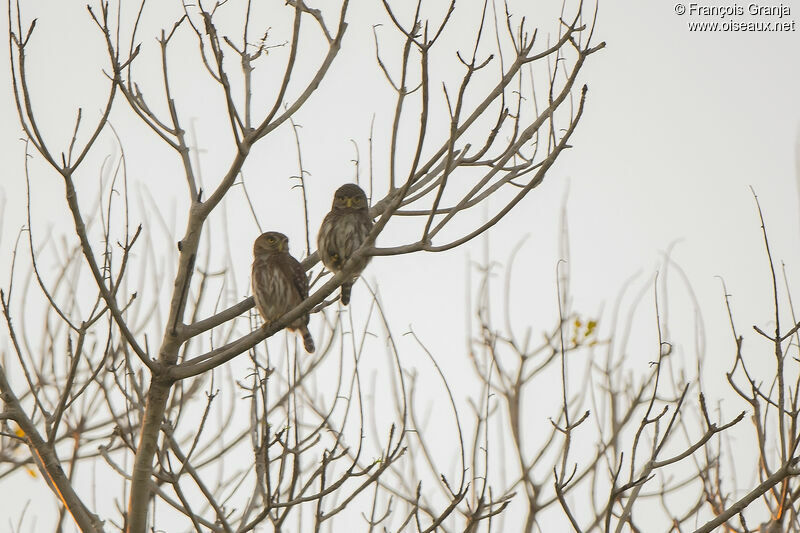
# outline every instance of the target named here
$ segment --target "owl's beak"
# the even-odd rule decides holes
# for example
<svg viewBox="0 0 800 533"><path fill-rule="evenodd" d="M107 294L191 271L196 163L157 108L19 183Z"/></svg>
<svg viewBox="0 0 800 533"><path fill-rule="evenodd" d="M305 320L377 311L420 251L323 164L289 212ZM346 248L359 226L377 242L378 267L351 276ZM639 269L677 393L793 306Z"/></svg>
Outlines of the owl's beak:
<svg viewBox="0 0 800 533"><path fill-rule="evenodd" d="M279 251L283 252L288 250L287 249L286 243L282 242L280 243L279 244Z"/></svg>
<svg viewBox="0 0 800 533"><path fill-rule="evenodd" d="M345 201L347 208L351 208L352 207L353 199L348 197Z"/></svg>

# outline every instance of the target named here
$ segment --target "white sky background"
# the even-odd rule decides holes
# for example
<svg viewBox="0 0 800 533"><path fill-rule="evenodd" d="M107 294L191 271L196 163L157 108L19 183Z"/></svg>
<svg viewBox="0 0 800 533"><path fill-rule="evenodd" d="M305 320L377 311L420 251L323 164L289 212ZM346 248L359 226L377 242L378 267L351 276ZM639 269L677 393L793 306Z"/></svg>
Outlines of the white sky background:
<svg viewBox="0 0 800 533"><path fill-rule="evenodd" d="M590 316L610 307L625 279L638 272L641 285L661 267L663 252L676 240L673 257L686 273L699 299L708 338L705 382L714 400L725 394L723 369L728 369L734 355L717 274L724 278L733 297L738 329L746 332L751 324L770 325L770 287L757 214L749 186L758 191L776 258L785 260L790 281L800 279L795 149L800 111L800 73L797 59L800 33L689 33L687 20L721 20L675 15L673 1L609 1L601 2L594 39L607 41L607 48L589 58L579 82L589 84L586 110L568 151L558 161L542 184L490 232L489 257L504 263L515 244L528 236L516 265L515 324L541 330L554 324L560 206L568 188L573 308ZM319 93L297 115L311 196L311 226L315 230L328 207L331 192L342 182L353 180L353 138L365 157L370 120L376 111L376 151L387 146L392 106L373 107L393 97L372 59L375 49L368 26L387 22L378 2L360 0L350 6L351 33ZM471 373L464 351L467 259L483 258L485 242L479 239L453 252L374 259L365 276L378 284L398 334L411 325L442 363L454 383ZM93 121L102 103L92 99L107 89L99 70L107 65L99 36L81 3L51 1L23 5L25 18L40 17L28 56L31 84L41 122L54 147L67 145L77 106L84 106L87 124ZM296 172L294 141L286 127L282 134L257 146L244 172L264 229L277 229L289 234L294 255L303 256L302 220L296 209L296 193L289 190L288 176ZM175 158L125 112L111 118L128 155L129 178L153 191L165 187L158 200L163 216L180 237L185 223L185 186ZM5 287L17 231L25 224L23 146L7 66L0 70L0 137L2 219L0 280ZM230 146L213 139L228 124L199 115L208 102L198 87L203 83L188 75L175 80L174 88L186 110L196 109L203 178L211 182L229 164ZM55 238L72 233L59 176L34 162L33 171L35 235L39 243L51 227ZM227 212L231 252L241 270L239 296L245 296L252 241L258 233L238 197ZM145 46L141 60L154 59L156 30L172 23L158 9L178 11L174 1L169 8L150 6L139 38ZM1 529L42 481L17 479L23 487L0 507ZM96 181L100 160L114 148L108 135L95 146L94 166L87 162L81 180ZM558 2L541 2L530 19L541 20L541 33L555 32L552 15L561 7ZM656 355L654 343L651 351L633 351L628 362L632 370L643 370ZM473 32L481 1L455 19L464 33ZM676 340L691 355L691 329L676 319ZM258 195L260 179L280 186L274 196ZM197 72L187 60L173 56L174 68ZM377 242L389 246L398 230L390 228ZM693 311L678 294L674 313ZM800 4L792 6L790 21L800 17ZM3 328L0 346L7 351L7 334ZM653 341L644 330L641 347ZM734 402L731 413L746 408ZM278 41L279 22L273 24ZM383 170L376 168L376 184Z"/></svg>

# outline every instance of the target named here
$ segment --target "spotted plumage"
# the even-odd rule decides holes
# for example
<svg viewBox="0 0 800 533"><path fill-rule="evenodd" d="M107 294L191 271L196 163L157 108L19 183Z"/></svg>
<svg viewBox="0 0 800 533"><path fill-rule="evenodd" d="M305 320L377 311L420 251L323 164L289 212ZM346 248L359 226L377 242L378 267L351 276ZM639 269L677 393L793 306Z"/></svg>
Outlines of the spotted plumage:
<svg viewBox="0 0 800 533"><path fill-rule="evenodd" d="M309 287L305 271L297 260L288 253L288 238L279 232L265 232L256 239L253 250L254 256L251 279L253 293L257 309L267 325L295 307L308 297ZM314 352L314 342L308 329L309 315L305 314L287 326L287 329L299 331L303 338L305 350L310 353Z"/></svg>
<svg viewBox="0 0 800 533"><path fill-rule="evenodd" d="M331 211L325 217L320 228L317 240L319 256L324 265L334 273L340 272L346 262L364 241L372 228L373 222L369 214L369 208L366 196L363 190L357 184L347 184L342 186L335 192ZM341 285L341 301L343 305L348 305L352 286L369 261L369 257L363 257L358 263L352 273L352 277Z"/></svg>

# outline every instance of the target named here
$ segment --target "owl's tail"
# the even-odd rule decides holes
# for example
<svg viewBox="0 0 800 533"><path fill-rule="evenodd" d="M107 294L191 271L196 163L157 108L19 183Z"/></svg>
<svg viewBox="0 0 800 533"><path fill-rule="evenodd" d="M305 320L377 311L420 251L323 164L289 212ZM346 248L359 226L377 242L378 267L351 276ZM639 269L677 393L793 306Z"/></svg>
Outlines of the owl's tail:
<svg viewBox="0 0 800 533"><path fill-rule="evenodd" d="M310 332L307 327L308 326L303 325L299 330L299 331L302 336L305 350L309 353L314 353L315 347L313 339Z"/></svg>
<svg viewBox="0 0 800 533"><path fill-rule="evenodd" d="M340 297L342 305L346 306L349 304L353 282L349 281L342 284L341 287L341 297Z"/></svg>

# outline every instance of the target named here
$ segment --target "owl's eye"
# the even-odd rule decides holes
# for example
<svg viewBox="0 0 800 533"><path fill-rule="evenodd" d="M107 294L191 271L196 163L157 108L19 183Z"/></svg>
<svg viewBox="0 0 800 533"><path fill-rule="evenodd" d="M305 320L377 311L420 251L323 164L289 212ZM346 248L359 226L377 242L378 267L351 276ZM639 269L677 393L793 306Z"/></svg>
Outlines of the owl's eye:
<svg viewBox="0 0 800 533"><path fill-rule="evenodd" d="M276 238L271 236L267 238L267 241L270 243L274 243Z"/></svg>
<svg viewBox="0 0 800 533"><path fill-rule="evenodd" d="M337 198L339 201L344 201L345 199L345 197L341 195L337 196Z"/></svg>

